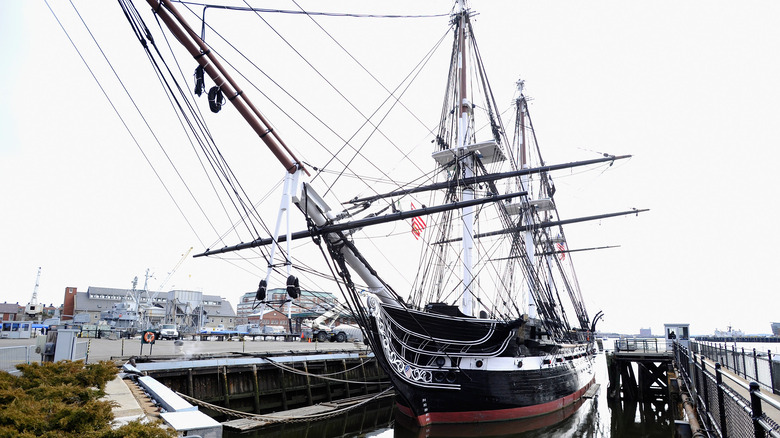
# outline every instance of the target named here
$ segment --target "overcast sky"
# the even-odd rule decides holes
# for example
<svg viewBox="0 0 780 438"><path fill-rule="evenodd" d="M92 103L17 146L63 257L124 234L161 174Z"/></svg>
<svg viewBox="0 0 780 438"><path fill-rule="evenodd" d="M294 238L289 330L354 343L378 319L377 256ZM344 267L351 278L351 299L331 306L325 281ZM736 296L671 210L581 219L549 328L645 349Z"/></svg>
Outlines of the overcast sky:
<svg viewBox="0 0 780 438"><path fill-rule="evenodd" d="M568 227L569 248L616 245L620 248L573 254L589 313L606 312L600 329L633 334L646 327L659 334L665 322L689 322L694 335L732 326L748 333L768 333L770 321L780 321L780 301L776 283L779 203L777 199L780 98L780 4L773 1L577 2L475 1L475 30L499 106L510 103L516 78L524 78L540 145L552 151L547 161L558 162L597 157L599 153L634 155L599 174L558 179L558 203L564 218L637 208L652 209L646 214ZM38 267L42 267L38 301L60 305L66 286L84 291L91 286L129 288L134 276L142 287L147 267L153 275L148 288L157 289L191 246L195 253L216 242L204 223L194 223L198 236L190 229L43 1L3 0L0 4L0 41L4 49L0 70L0 233L0 301L28 303ZM375 75L394 84L447 29L447 18L423 19L394 28L396 22L366 23L366 19L324 19L320 22ZM116 2L72 1L128 85L152 75ZM226 297L235 305L240 294L254 289L264 268L260 262L187 258L164 288L186 288ZM51 6L108 91L119 103L120 89L110 76L69 2L50 0ZM329 3L330 9L343 12L429 14L450 12L451 2L342 2ZM290 24L302 27L295 44L322 38L308 23ZM339 65L328 65L331 53L318 53L314 60L337 77ZM242 160L266 172L263 151ZM420 98L440 102L443 85ZM252 5L296 9L293 3L279 2ZM257 41L258 48L268 52L276 41ZM299 2L305 9L318 10L321 2ZM186 196L176 191L173 198L184 204ZM158 167L165 157L150 157ZM146 14L145 1L137 5Z"/></svg>

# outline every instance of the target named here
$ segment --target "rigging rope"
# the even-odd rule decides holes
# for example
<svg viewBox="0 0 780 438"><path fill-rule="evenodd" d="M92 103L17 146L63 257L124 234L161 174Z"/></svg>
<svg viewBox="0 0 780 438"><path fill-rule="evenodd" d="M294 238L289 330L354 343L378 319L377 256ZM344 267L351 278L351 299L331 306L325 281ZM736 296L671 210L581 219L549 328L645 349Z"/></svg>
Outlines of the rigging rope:
<svg viewBox="0 0 780 438"><path fill-rule="evenodd" d="M316 115L300 101L291 94L272 78L255 63L248 58L210 25L204 23L208 28L218 36L249 63L254 68L262 74L303 109L333 134L337 136L344 144L343 148L349 145L349 140L342 137L336 132L320 118ZM266 98L278 109L311 138L331 156L329 163L335 160L346 166L341 160L339 156L339 152L330 151L321 141L312 135L310 131L300 124L296 117L289 114L286 110L282 108L272 99L239 70L223 57L222 59L230 66L234 68L240 76L250 84L255 90ZM420 69L420 66L425 64L440 43L444 39L445 33L442 38L434 46L423 58L399 85L396 89L400 88L403 84L415 71ZM374 164L369 161L368 163L374 166L379 172L384 174L388 180L393 181L393 180L382 167ZM199 17L193 10L187 7L187 3L184 4L188 11L196 17ZM320 172L324 171L323 166L321 166L313 179L316 179ZM389 95L379 107L380 108L393 96ZM370 184L366 184L366 186L374 191L374 186ZM322 76L312 65L313 70ZM278 33L272 26L271 28L274 32ZM299 52L298 56L305 60ZM358 130L358 133L362 129L362 125ZM358 178L361 178L356 174L354 175ZM328 79L322 78L327 82ZM284 40L284 39L280 34L279 36ZM291 45L290 47L295 50Z"/></svg>
<svg viewBox="0 0 780 438"><path fill-rule="evenodd" d="M361 359L361 363L350 369L328 374L315 374L297 369L283 364L266 357L265 359L274 366L278 368L291 373L335 382L365 385L380 384L389 384L392 382L386 381L371 382L365 381L357 381L333 378L328 376L332 375L345 374L349 371L364 366L367 362L363 362Z"/></svg>
<svg viewBox="0 0 780 438"><path fill-rule="evenodd" d="M409 15L387 14L364 14L348 13L326 12L316 12L312 11L272 9L264 8L242 7L190 2L182 0L171 0L180 4L202 6L205 8L212 8L236 11L250 12L277 13L299 15L311 15L335 17L366 18L435 18L448 17L451 13L443 14L426 14Z"/></svg>
<svg viewBox="0 0 780 438"><path fill-rule="evenodd" d="M270 415L251 414L241 411L226 408L203 401L176 391L177 395L192 403L225 415L237 418L243 418L272 423L285 423L306 422L316 420L321 420L337 416L354 409L389 395L394 388L390 387L372 397L349 406L318 414L301 415L296 417L286 417Z"/></svg>
<svg viewBox="0 0 780 438"><path fill-rule="evenodd" d="M202 245L203 241L166 184L146 153L143 149L138 139L134 134L125 120L88 63L64 26L54 11L49 4L47 0L45 1L48 8L63 31L84 65L90 73L106 99L149 166L188 226ZM135 103L121 79L108 59L84 20L75 5L71 2L72 7L85 27L117 79L146 124L146 120ZM143 43L143 37L138 33L136 35ZM147 122L147 128L151 129ZM132 20L129 16L127 20Z"/></svg>

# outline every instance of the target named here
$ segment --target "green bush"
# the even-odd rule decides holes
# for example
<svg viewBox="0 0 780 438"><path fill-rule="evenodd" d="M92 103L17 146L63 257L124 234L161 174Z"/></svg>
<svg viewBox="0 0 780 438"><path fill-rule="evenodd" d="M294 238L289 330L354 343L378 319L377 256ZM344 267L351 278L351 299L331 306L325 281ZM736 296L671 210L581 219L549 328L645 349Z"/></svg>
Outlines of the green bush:
<svg viewBox="0 0 780 438"><path fill-rule="evenodd" d="M144 424L133 422L115 430L111 429L112 415L112 402L99 399L105 395L105 384L114 378L118 371L114 364L106 362L85 365L82 361L61 361L53 363L17 365L21 375L17 376L0 371L0 437L115 438L123 437L138 438L164 438L177 436L173 430L159 428L159 422Z"/></svg>

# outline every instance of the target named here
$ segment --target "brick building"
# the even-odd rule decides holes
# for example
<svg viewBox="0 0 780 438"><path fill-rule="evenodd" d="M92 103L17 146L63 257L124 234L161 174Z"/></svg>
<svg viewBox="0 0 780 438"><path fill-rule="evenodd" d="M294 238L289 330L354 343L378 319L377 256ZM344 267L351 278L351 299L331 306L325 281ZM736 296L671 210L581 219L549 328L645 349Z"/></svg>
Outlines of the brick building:
<svg viewBox="0 0 780 438"><path fill-rule="evenodd" d="M23 313L23 306L21 306L17 303L7 303L3 302L5 303L0 304L0 320L7 321L15 321L20 319L20 307Z"/></svg>
<svg viewBox="0 0 780 438"><path fill-rule="evenodd" d="M324 292L301 290L299 298L292 302L291 313L294 314L321 313L337 304L336 298L334 294L328 292ZM247 292L240 297L237 304L236 315L239 324L248 323L248 317L256 312L260 311L261 305L255 301L255 292ZM281 305L287 298L286 288L274 288L267 291L267 299L277 303L270 306L286 315L287 310L286 305Z"/></svg>
<svg viewBox="0 0 780 438"><path fill-rule="evenodd" d="M256 324L261 327L268 326L280 326L285 328L285 330L289 331L289 325L287 316L285 314L273 309L265 309L264 311L255 313L248 316L248 323L252 324Z"/></svg>

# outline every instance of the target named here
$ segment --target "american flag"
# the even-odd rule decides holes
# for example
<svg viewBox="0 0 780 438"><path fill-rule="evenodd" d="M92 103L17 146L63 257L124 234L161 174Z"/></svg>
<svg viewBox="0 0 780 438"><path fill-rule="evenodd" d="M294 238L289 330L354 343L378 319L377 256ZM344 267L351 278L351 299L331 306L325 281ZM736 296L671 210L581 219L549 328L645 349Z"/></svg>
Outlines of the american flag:
<svg viewBox="0 0 780 438"><path fill-rule="evenodd" d="M555 245L557 253L558 251L558 256L559 260L563 261L566 256L566 252L565 254L566 249L564 244L560 242L556 242Z"/></svg>
<svg viewBox="0 0 780 438"><path fill-rule="evenodd" d="M419 240L422 231L426 228L426 224L422 218L418 216L412 218L412 229L411 231L414 236L416 240ZM411 205L411 209L413 210L416 208L412 202Z"/></svg>

